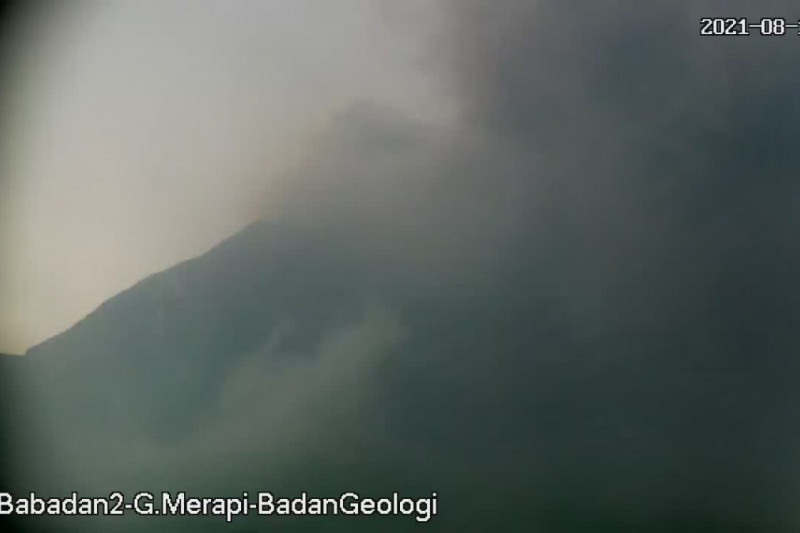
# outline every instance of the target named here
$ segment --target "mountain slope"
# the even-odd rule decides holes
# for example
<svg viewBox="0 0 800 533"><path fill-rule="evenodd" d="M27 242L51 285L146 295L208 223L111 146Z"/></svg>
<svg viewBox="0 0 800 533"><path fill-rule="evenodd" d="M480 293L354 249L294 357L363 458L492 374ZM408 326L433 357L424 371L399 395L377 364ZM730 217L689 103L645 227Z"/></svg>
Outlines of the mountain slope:
<svg viewBox="0 0 800 533"><path fill-rule="evenodd" d="M91 492L188 487L215 494L268 488L294 493L313 489L335 493L358 488L378 494L403 489L422 495L437 490L448 513L437 522L443 528L509 523L512 528L534 519L563 531L582 531L581 520L655 528L646 521L667 512L674 520L713 531L705 516L721 515L719 530L762 513L757 497L764 472L751 448L758 426L741 395L748 389L734 369L698 372L701 353L692 353L679 335L691 334L692 321L676 321L641 334L590 333L574 329L574 323L524 271L477 287L419 288L363 243L332 237L333 229L258 222L200 257L150 277L113 298L69 330L30 350L25 357L30 411L40 423L38 443L27 442L28 464L50 465L44 473L32 467L23 481L57 492L78 489ZM585 519L563 522L575 513Z"/></svg>
<svg viewBox="0 0 800 533"><path fill-rule="evenodd" d="M93 379L91 388L76 384L71 404L75 410L92 409L92 423L110 423L118 418L116 409L125 409L127 421L135 420L162 437L186 435L200 414L214 403L221 381L244 357L263 346L279 327L291 325L292 333L282 335L278 351L305 351L318 340L323 322L338 319L353 312L347 272L323 251L325 236L274 228L263 222L252 225L203 256L149 277L108 301L69 330L28 351L28 359ZM311 254L323 254L327 259L323 264Z"/></svg>

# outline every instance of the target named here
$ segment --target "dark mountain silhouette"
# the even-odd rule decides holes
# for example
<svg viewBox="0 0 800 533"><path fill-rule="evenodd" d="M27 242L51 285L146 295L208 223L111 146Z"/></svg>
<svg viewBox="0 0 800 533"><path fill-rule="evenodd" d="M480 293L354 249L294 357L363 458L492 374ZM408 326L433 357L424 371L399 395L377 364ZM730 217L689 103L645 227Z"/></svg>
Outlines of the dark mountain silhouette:
<svg viewBox="0 0 800 533"><path fill-rule="evenodd" d="M94 413L91 423L109 423L117 418L115 398L124 399L127 423L135 420L163 439L186 434L205 410L213 405L217 388L242 357L262 346L282 320L300 323L304 329L283 340L285 349L301 351L314 343L324 322L347 312L347 276L324 251L324 235L272 228L268 223L257 223L203 256L146 279L108 301L69 330L27 351L27 356L47 364L68 366L71 372L101 377L114 376L113 380L100 379L82 395L79 387L71 404L77 411L91 407ZM324 254L328 259L323 265L310 254ZM180 391L165 404L164 394ZM319 301L328 303L323 306L314 304Z"/></svg>
<svg viewBox="0 0 800 533"><path fill-rule="evenodd" d="M330 229L257 222L204 255L146 279L103 304L73 328L26 352L26 391L42 424L38 446L28 441L25 454L34 464L51 464L52 469L22 479L61 491L71 486L114 491L114 482L90 483L93 473L135 456L141 443L176 451L184 464L166 467L156 475L143 463L139 478L119 480L119 486L191 486L209 493L240 493L243 487L337 492L360 489L381 494L391 490L441 494L441 514L429 527L481 530L493 523L515 528L534 520L558 531L684 530L701 531L755 530L764 494L761 456L753 450L757 425L740 395L746 388L726 372L705 373L665 354L691 349L669 333L692 327L688 321L671 324L672 332L648 331L658 339L581 338L537 296L537 290L511 275L464 298L462 294L412 291L408 282L382 273L368 250L333 248ZM324 365L326 337L370 316L369 303L377 301L392 310L403 334L368 372L361 367L341 381ZM244 433L216 432L212 456L193 456L194 445L224 410L226 386L254 360L256 391L235 407L255 422L261 411L294 413L246 437L265 449L232 459L225 446L243 444ZM291 430L305 416L315 428L302 434L300 450L277 462L267 456L276 436ZM292 381L291 370L299 361L320 372ZM360 388L356 407L325 409ZM48 484L66 464L81 465L54 484ZM306 398L311 393L306 409L293 411L297 398ZM324 389L329 381L340 384L317 397L312 389ZM313 519L285 527L313 527ZM347 349L371 351L356 341ZM287 383L294 391L275 392ZM404 531L408 516L396 523ZM648 348L649 360L636 355Z"/></svg>

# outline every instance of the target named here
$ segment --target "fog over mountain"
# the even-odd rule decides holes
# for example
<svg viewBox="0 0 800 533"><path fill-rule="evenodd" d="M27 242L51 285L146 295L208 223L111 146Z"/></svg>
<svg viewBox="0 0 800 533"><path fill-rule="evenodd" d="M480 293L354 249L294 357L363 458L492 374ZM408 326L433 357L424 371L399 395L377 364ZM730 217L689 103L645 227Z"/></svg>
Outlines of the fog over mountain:
<svg viewBox="0 0 800 533"><path fill-rule="evenodd" d="M711 38L697 35L700 16L798 16L790 2L680 2L460 1L445 4L444 29L429 56L459 114L455 123L430 123L381 103L360 102L339 113L271 194L269 213L201 256L154 274L110 299L72 328L27 351L23 370L13 369L19 396L12 456L18 487L52 493L186 489L202 495L240 494L242 490L331 494L354 490L378 497L394 491L439 496L439 514L422 527L435 531L794 531L800 524L796 502L800 489L798 454L800 253L795 147L800 136L796 36ZM245 519L235 524L195 517L184 522L157 518L93 523L90 527L150 531L160 519L165 530L405 531L418 526L411 517ZM55 529L79 526L66 519Z"/></svg>
<svg viewBox="0 0 800 533"><path fill-rule="evenodd" d="M303 159L332 118L360 100L395 108L410 119L430 123L447 121L449 102L436 88L437 82L420 67L438 23L437 2L410 0L397 7L369 0L342 0L335 5L319 0L249 2L179 1L166 5L120 2L108 4L79 0L56 9L28 9L28 16L9 17L0 57L4 74L3 142L0 146L0 177L5 185L0 201L0 245L11 251L0 266L0 351L20 352L68 328L110 297L148 275L202 253L271 210L272 187Z"/></svg>

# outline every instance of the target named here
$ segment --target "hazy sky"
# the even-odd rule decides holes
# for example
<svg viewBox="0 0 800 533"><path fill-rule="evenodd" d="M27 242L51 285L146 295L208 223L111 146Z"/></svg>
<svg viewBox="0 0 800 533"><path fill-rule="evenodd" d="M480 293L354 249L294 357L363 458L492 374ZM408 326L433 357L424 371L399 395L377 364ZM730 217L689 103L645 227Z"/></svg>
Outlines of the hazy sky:
<svg viewBox="0 0 800 533"><path fill-rule="evenodd" d="M269 184L292 168L335 114L362 100L389 105L416 119L437 120L448 117L448 105L426 72L425 52L437 37L439 12L436 2L403 2L402 6L365 0L302 1L103 2L74 3L19 27L12 67L12 96L4 123L2 212L3 242L0 311L0 351L20 352L75 323L103 301L147 275L201 253L255 218L269 198Z"/></svg>

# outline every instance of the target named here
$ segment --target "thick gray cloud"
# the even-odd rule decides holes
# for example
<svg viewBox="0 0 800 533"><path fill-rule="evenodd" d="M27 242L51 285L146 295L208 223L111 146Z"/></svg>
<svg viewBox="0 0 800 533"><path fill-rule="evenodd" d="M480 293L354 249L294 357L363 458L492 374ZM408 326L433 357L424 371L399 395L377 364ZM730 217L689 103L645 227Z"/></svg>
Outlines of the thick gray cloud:
<svg viewBox="0 0 800 533"><path fill-rule="evenodd" d="M793 450L798 434L789 429L795 410L797 305L800 295L794 276L800 257L796 242L798 185L793 179L798 123L795 31L783 37L701 38L700 16L795 16L787 1L760 6L711 2L602 3L514 2L453 2L438 57L450 60L444 70L462 115L456 131L436 146L438 154L418 179L386 198L365 195L371 184L356 182L336 193L353 204L314 203L309 213L338 213L341 224L366 212L350 235L361 241L380 228L413 227L412 236L396 241L387 235L388 249L403 249L400 266L413 270L419 259L428 275L427 305L441 296L451 311L426 315L442 329L455 316L472 325L457 356L430 352L426 378L433 403L481 405L490 412L465 410L475 429L452 422L452 441L496 449L516 438L526 463L553 492L607 503L624 515L628 504L651 516L697 512L757 520L795 520L788 502L799 486ZM355 155L333 159L332 168L363 161ZM412 415L405 430L427 427ZM448 391L445 401L434 390Z"/></svg>

